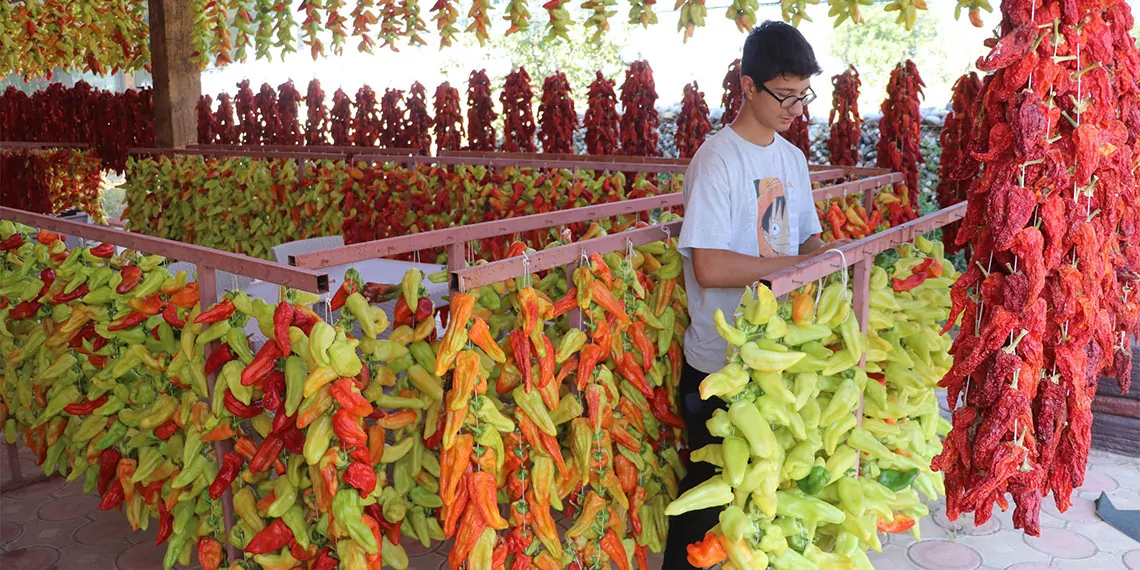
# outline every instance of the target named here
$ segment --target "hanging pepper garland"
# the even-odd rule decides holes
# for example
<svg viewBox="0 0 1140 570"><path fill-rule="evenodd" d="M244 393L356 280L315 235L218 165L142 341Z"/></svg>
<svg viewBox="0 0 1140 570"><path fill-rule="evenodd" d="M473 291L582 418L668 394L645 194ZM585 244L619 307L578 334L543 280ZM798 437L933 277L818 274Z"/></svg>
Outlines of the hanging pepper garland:
<svg viewBox="0 0 1140 570"><path fill-rule="evenodd" d="M241 144L253 145L262 143L258 135L260 129L256 114L254 95L251 89L249 80L244 80L238 84L238 90L234 100L238 131L241 137Z"/></svg>
<svg viewBox="0 0 1140 570"><path fill-rule="evenodd" d="M451 86L447 81L437 87L434 97L434 115L433 128L437 152L445 150L459 150L462 146L464 130L458 90Z"/></svg>
<svg viewBox="0 0 1140 570"><path fill-rule="evenodd" d="M150 89L130 90L118 93L92 88L87 82L81 81L69 88L57 83L29 95L10 85L0 97L0 140L50 142L91 144L95 155L102 161L104 168L120 172L125 168L128 149L132 147L149 147L154 145L153 108Z"/></svg>
<svg viewBox="0 0 1140 570"><path fill-rule="evenodd" d="M299 119L299 115L301 100L301 96L291 79L278 87L278 109L277 113L280 123L277 138L278 144L299 145L303 141Z"/></svg>
<svg viewBox="0 0 1140 570"><path fill-rule="evenodd" d="M678 154L681 158L692 158L711 130L711 124L708 117L709 111L704 99L704 95L695 81L685 86L681 109L676 122L677 128L674 138Z"/></svg>
<svg viewBox="0 0 1140 570"><path fill-rule="evenodd" d="M352 101L342 89L337 89L333 96L333 104L330 111L329 132L334 146L346 146L354 144L350 133L354 131L352 115Z"/></svg>
<svg viewBox="0 0 1140 570"><path fill-rule="evenodd" d="M357 146L375 146L381 137L381 121L377 107L376 93L366 84L358 90L355 101L356 114L352 122L353 132L353 143Z"/></svg>
<svg viewBox="0 0 1140 570"><path fill-rule="evenodd" d="M973 246L970 268L952 288L952 324L961 314L961 330L953 345L954 365L942 381L953 413L953 428L932 467L945 473L948 518L972 511L976 525L988 520L995 502L1004 506L1006 492L1015 500L1014 525L1038 536L1041 500L1051 492L1060 512L1070 508L1072 491L1083 483L1091 435L1091 401L1100 376L1116 377L1123 391L1129 387L1132 351L1128 342L1140 329L1140 307L1135 296L1140 259L1135 171L1140 154L1136 134L1140 128L1140 56L1128 31L1134 23L1128 5L1118 0L1095 5L1045 0L1039 4L1020 0L1003 4L1002 37L988 43L992 51L977 62L980 70L991 73L981 88L969 150L979 164L968 189L969 205L956 242Z"/></svg>
<svg viewBox="0 0 1140 570"><path fill-rule="evenodd" d="M468 146L469 150L486 151L494 151L496 144L496 136L493 122L498 116L493 107L490 83L485 70L471 72L468 84L468 107L467 111L468 125Z"/></svg>
<svg viewBox="0 0 1140 570"><path fill-rule="evenodd" d="M214 142L215 135L214 130L214 120L212 108L212 98L208 95L204 95L200 98L196 107L197 121L197 142L200 144L210 144Z"/></svg>
<svg viewBox="0 0 1140 570"><path fill-rule="evenodd" d="M852 65L847 71L832 78L833 90L833 104L829 117L830 136L827 141L827 145L830 158L830 164L838 166L858 166L860 161L859 144L863 120L858 107L859 91L861 84L858 72Z"/></svg>
<svg viewBox="0 0 1140 570"><path fill-rule="evenodd" d="M811 156L811 144L809 127L810 123L810 115L807 106L804 106L802 114L795 119L789 129L782 135L789 141L803 152L804 156L810 160Z"/></svg>
<svg viewBox="0 0 1140 570"><path fill-rule="evenodd" d="M458 20L458 10L456 6L457 0L437 0L431 9L435 14L432 18L436 23L436 28L440 35L440 48L448 47L452 45L455 37L459 31L455 25Z"/></svg>
<svg viewBox="0 0 1140 570"><path fill-rule="evenodd" d="M427 110L426 91L424 86L417 81L411 86L407 103L407 117L405 142L409 148L419 149L426 155L431 155L431 140L430 129L432 122Z"/></svg>
<svg viewBox="0 0 1140 570"><path fill-rule="evenodd" d="M408 148L409 142L405 133L406 113L403 103L403 92L395 89L387 89L381 101L380 117L378 127L378 145L383 148Z"/></svg>
<svg viewBox="0 0 1140 570"><path fill-rule="evenodd" d="M919 148L921 119L919 102L924 84L913 61L909 60L898 65L892 72L888 87L888 95L882 106L882 117L879 123L880 137L876 148L877 152L876 166L905 174L905 187L899 193L903 203L888 216L893 226L918 217L912 196L916 197L918 193L918 166L925 161Z"/></svg>
<svg viewBox="0 0 1140 570"><path fill-rule="evenodd" d="M974 123L973 108L983 84L974 71L960 77L954 85L951 98L951 109L945 118L940 137L942 151L940 159L939 182L936 192L939 206L944 208L960 202L967 197L968 180L956 179L956 171L967 162L968 148L970 134ZM958 223L943 227L943 239L948 253L959 251L960 247L956 242Z"/></svg>
<svg viewBox="0 0 1140 570"><path fill-rule="evenodd" d="M213 127L213 131L215 134L215 142L218 144L240 144L240 137L238 127L235 121L234 106L229 94L223 93L218 96L218 107L214 114Z"/></svg>
<svg viewBox="0 0 1140 570"><path fill-rule="evenodd" d="M562 72L558 72L545 79L539 108L540 126L539 138L544 153L574 153L574 132L578 125L578 119L567 76Z"/></svg>
<svg viewBox="0 0 1140 570"><path fill-rule="evenodd" d="M589 86L588 105L584 120L585 124L585 141L587 153L595 155L616 155L620 148L619 129L620 118L617 111L617 100L614 88L614 80L605 78L600 71L596 71L596 79Z"/></svg>
<svg viewBox="0 0 1140 570"><path fill-rule="evenodd" d="M647 61L638 61L631 64L621 89L621 98L623 109L620 132L622 154L630 156L658 156L659 118L655 105L657 98L652 70Z"/></svg>
<svg viewBox="0 0 1140 570"><path fill-rule="evenodd" d="M309 83L305 100L307 115L304 136L306 145L313 146L327 144L326 136L329 124L328 112L324 106L325 95L318 80L314 79Z"/></svg>
<svg viewBox="0 0 1140 570"><path fill-rule="evenodd" d="M267 83L264 82L255 98L257 113L258 135L257 139L263 144L282 144L280 141L281 121L278 113L277 94Z"/></svg>
<svg viewBox="0 0 1140 570"><path fill-rule="evenodd" d="M727 125L734 121L742 106L743 100L741 81L741 59L736 59L730 65L722 84L724 91L722 97L722 102L723 112L721 120L721 125Z"/></svg>
<svg viewBox="0 0 1140 570"><path fill-rule="evenodd" d="M535 128L532 103L533 97L533 92L530 85L530 77L524 66L507 75L500 97L503 117L503 134L504 140L502 146L503 152L537 152L534 140Z"/></svg>

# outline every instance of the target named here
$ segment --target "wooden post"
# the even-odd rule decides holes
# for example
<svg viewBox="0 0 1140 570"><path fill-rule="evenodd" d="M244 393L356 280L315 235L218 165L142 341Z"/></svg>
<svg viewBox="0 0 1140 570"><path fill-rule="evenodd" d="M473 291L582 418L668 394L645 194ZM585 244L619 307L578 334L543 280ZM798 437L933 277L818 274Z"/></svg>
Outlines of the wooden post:
<svg viewBox="0 0 1140 570"><path fill-rule="evenodd" d="M157 146L164 148L182 148L196 141L196 106L201 93L200 72L194 60L194 50L192 40L194 14L190 3L179 0L148 0L150 32L150 44L154 90L154 122Z"/></svg>

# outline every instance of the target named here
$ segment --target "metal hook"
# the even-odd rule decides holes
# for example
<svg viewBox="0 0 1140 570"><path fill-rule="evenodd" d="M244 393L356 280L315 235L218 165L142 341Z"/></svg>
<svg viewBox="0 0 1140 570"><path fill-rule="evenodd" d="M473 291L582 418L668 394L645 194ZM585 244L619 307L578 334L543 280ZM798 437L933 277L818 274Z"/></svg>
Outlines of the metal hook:
<svg viewBox="0 0 1140 570"><path fill-rule="evenodd" d="M528 289L531 285L530 272L530 261L529 256L525 250L522 252L523 262L523 286Z"/></svg>
<svg viewBox="0 0 1140 570"><path fill-rule="evenodd" d="M671 238L671 233L668 225L662 225L662 230L665 235L665 239L664 241L666 249L669 247Z"/></svg>
<svg viewBox="0 0 1140 570"><path fill-rule="evenodd" d="M626 242L626 259L632 259L634 247L631 239L627 237Z"/></svg>

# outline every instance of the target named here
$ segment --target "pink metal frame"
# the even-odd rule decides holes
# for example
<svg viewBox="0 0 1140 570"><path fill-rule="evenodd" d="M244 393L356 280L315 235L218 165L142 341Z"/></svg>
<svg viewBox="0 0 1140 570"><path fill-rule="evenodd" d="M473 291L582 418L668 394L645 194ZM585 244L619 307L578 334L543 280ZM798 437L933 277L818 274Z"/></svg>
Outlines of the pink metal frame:
<svg viewBox="0 0 1140 570"><path fill-rule="evenodd" d="M344 152L326 151L315 150L317 147L299 147L314 150L294 151L259 150L218 150L196 149L140 148L129 148L130 155L157 156L163 155L172 156L197 156L222 158L239 157L274 159L323 160L345 160L349 154Z"/></svg>
<svg viewBox="0 0 1140 570"><path fill-rule="evenodd" d="M315 269L349 264L369 259L381 258L438 247L458 245L461 260L464 246L467 242L598 219L638 213L657 209L681 206L684 200L681 192L519 217L359 243L335 249L290 256L290 264ZM873 201L873 190L902 180L902 174L889 174L818 189L813 192L813 199L817 200L864 191L869 199ZM453 257L449 250L449 261Z"/></svg>
<svg viewBox="0 0 1140 570"><path fill-rule="evenodd" d="M116 245L197 264L200 306L213 306L221 300L221 293L217 290L216 271L221 268L231 272L315 293L328 293L328 278L327 274L193 245L95 225L80 223L4 207L0 207L0 218L43 229ZM7 450L12 481L4 491L38 482L41 478L23 479L14 445L9 444ZM222 498L223 517L226 535L236 522L231 492L228 488ZM219 461L232 446L229 442L214 442L215 454ZM217 377L215 373L208 378L209 395L212 399ZM227 543L227 550L230 560L238 559L239 551ZM215 342L204 348L208 353L217 347Z"/></svg>
<svg viewBox="0 0 1140 570"><path fill-rule="evenodd" d="M670 236L679 234L682 222L678 220L661 225L656 225L618 233L547 249L529 256L518 256L467 268L451 271L451 288L462 291L504 281L530 273L569 265L583 257L596 253L603 254L662 240Z"/></svg>
<svg viewBox="0 0 1140 570"><path fill-rule="evenodd" d="M40 150L63 149L87 149L92 146L88 143L67 143L45 142L7 141L0 141L0 150Z"/></svg>
<svg viewBox="0 0 1140 570"><path fill-rule="evenodd" d="M41 228L94 241L105 242L147 253L159 254L172 259L194 263L200 268L208 267L283 285L296 289L318 293L328 292L328 274L312 270L288 266L269 261L194 245L96 225L77 222L0 206L0 219L7 219L33 227Z"/></svg>
<svg viewBox="0 0 1140 570"><path fill-rule="evenodd" d="M797 265L771 274L762 279L777 296L785 294L822 278L830 274L861 262L870 263L875 255L886 250L911 241L920 235L934 230L961 219L964 215L967 203L963 202L891 228L884 231L850 243L838 249L843 255L832 253L824 254L803 262Z"/></svg>
<svg viewBox="0 0 1140 570"><path fill-rule="evenodd" d="M339 145L251 145L229 144L188 144L188 149L204 151L258 151L262 150L269 151L292 152L297 151L302 152L306 151L324 153L343 153L352 156L367 154L373 155L378 154L397 156L405 156L424 155L423 149L401 148L385 148Z"/></svg>

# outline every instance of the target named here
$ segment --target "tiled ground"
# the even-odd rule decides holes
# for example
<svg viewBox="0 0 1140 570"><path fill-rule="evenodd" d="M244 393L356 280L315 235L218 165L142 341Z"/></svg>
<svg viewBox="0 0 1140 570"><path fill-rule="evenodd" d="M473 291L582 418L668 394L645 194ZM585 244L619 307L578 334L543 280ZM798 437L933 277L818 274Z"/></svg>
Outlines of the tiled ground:
<svg viewBox="0 0 1140 570"><path fill-rule="evenodd" d="M879 569L968 570L1037 570L1090 568L1140 570L1140 544L1099 521L1092 502L1104 489L1118 508L1140 510L1140 460L1094 451L1090 456L1089 474L1071 510L1060 515L1049 498L1041 518L1044 527L1041 538L1031 538L1012 528L1012 511L1000 513L980 528L975 528L966 517L955 522L947 521L940 503L931 504L931 516L921 521L922 541L916 543L910 534L894 535L884 541L883 553L872 553L871 559ZM133 534L121 512L98 512L98 498L82 495L82 480L69 484L58 478L0 495L0 570L94 569L149 570L160 568L165 546L154 546L155 529ZM417 546L408 548L412 570L446 570L447 542L429 550ZM30 454L24 449L19 456L24 474L36 474ZM7 482L8 468L6 454L0 451L0 482ZM650 566L659 567L660 557L652 557Z"/></svg>

